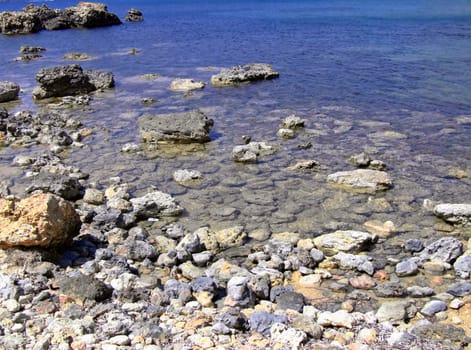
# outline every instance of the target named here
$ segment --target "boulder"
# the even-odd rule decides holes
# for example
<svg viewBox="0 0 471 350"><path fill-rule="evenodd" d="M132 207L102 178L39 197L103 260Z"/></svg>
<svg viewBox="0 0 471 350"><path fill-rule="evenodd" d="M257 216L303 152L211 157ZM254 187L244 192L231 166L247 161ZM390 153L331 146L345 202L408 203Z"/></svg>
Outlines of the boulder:
<svg viewBox="0 0 471 350"><path fill-rule="evenodd" d="M202 176L201 172L195 170L181 169L174 172L173 177L174 181L183 186L188 185L194 184L195 183L202 178Z"/></svg>
<svg viewBox="0 0 471 350"><path fill-rule="evenodd" d="M305 124L305 120L292 114L285 118L282 123L282 128L290 129L303 128Z"/></svg>
<svg viewBox="0 0 471 350"><path fill-rule="evenodd" d="M138 218L143 219L154 218L164 216L176 216L180 215L183 211L182 207L176 203L175 199L170 195L159 191L155 191L138 198L133 198L129 201L131 201L133 207L133 211Z"/></svg>
<svg viewBox="0 0 471 350"><path fill-rule="evenodd" d="M351 253L360 251L366 248L377 240L377 236L371 234L366 232L348 230L346 231L339 231L329 234L325 234L318 237L314 238L314 243L318 249L322 251L325 255L331 256L341 252Z"/></svg>
<svg viewBox="0 0 471 350"><path fill-rule="evenodd" d="M11 101L17 99L20 90L19 85L13 82L3 81L4 82L0 82L0 103L5 102Z"/></svg>
<svg viewBox="0 0 471 350"><path fill-rule="evenodd" d="M225 86L238 85L244 83L261 80L266 80L275 78L279 76L278 72L274 71L271 65L262 63L252 63L254 64L241 65L229 68L224 68L218 74L211 76L211 84L215 86Z"/></svg>
<svg viewBox="0 0 471 350"><path fill-rule="evenodd" d="M100 3L86 2L80 2L77 6L66 8L63 13L69 18L73 27L82 28L91 28L108 26L121 24L122 23L118 16L115 14L108 12L106 5Z"/></svg>
<svg viewBox="0 0 471 350"><path fill-rule="evenodd" d="M202 89L206 85L202 82L196 82L192 79L176 79L170 84L169 89L175 91L189 91L197 89Z"/></svg>
<svg viewBox="0 0 471 350"><path fill-rule="evenodd" d="M242 162L246 163L251 162L256 162L260 154L264 152L272 151L273 147L269 145L264 142L251 142L245 145L239 145L234 147L231 155L233 160L237 162Z"/></svg>
<svg viewBox="0 0 471 350"><path fill-rule="evenodd" d="M130 8L132 9L128 10L127 14L125 17L125 21L130 22L139 22L144 20L143 15L141 11L134 8Z"/></svg>
<svg viewBox="0 0 471 350"><path fill-rule="evenodd" d="M70 20L65 16L61 10L55 9L50 9L47 5L43 4L41 6L37 6L33 4L30 4L23 9L24 13L30 14L38 18L41 24L41 29L53 30L70 28L71 24Z"/></svg>
<svg viewBox="0 0 471 350"><path fill-rule="evenodd" d="M88 70L84 72L81 66L77 64L68 65L42 69L37 73L35 78L39 85L33 89L33 97L36 99L42 99L52 97L59 97L71 95L84 94L100 89L109 88L114 87L114 82L112 73L99 71Z"/></svg>
<svg viewBox="0 0 471 350"><path fill-rule="evenodd" d="M73 204L55 195L48 193L37 193L23 200L11 199L0 199L0 248L21 247L41 247L60 246L69 243L71 239L79 233L81 225L79 216L75 210Z"/></svg>
<svg viewBox="0 0 471 350"><path fill-rule="evenodd" d="M40 19L35 15L28 13L15 11L13 12L0 12L0 33L9 35L16 34L26 34L38 32L42 27Z"/></svg>
<svg viewBox="0 0 471 350"><path fill-rule="evenodd" d="M434 207L434 213L435 215L452 224L456 224L463 225L471 224L471 204L451 204L447 203L445 204L440 204Z"/></svg>
<svg viewBox="0 0 471 350"><path fill-rule="evenodd" d="M202 112L198 110L194 110L189 112L152 115L144 115L139 120L139 126L142 138L144 142L161 143L178 143L182 144L195 143L202 143L211 141L209 134L214 122Z"/></svg>
<svg viewBox="0 0 471 350"><path fill-rule="evenodd" d="M392 187L392 181L387 172L367 169L358 169L353 171L344 171L328 175L327 180L330 183L341 186L343 188L361 192L372 193L386 190Z"/></svg>

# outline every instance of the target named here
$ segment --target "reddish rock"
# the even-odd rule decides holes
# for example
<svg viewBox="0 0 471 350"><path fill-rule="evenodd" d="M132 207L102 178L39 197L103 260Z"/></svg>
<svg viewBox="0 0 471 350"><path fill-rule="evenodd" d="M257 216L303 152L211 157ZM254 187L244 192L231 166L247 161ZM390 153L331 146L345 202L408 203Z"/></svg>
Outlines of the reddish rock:
<svg viewBox="0 0 471 350"><path fill-rule="evenodd" d="M353 288L358 289L363 289L367 290L372 288L375 287L376 283L372 278L368 276L362 275L362 276L351 278L349 279L349 283Z"/></svg>
<svg viewBox="0 0 471 350"><path fill-rule="evenodd" d="M69 243L71 239L79 233L81 225L80 217L75 210L73 204L65 200L58 196L48 193L39 193L22 200L14 199L0 199L0 248L4 249L12 247L42 247L59 246Z"/></svg>

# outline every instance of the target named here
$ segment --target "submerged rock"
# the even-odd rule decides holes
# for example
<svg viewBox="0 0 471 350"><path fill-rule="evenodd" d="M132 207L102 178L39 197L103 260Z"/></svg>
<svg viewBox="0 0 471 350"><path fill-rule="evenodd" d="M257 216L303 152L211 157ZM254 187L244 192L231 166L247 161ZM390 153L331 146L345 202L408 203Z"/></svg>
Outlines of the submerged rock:
<svg viewBox="0 0 471 350"><path fill-rule="evenodd" d="M471 204L451 204L448 203L444 204L440 204L434 207L434 214L439 217L452 224L457 224L466 225L471 223Z"/></svg>
<svg viewBox="0 0 471 350"><path fill-rule="evenodd" d="M0 199L0 248L19 247L17 246L30 247L40 247L59 246L69 243L71 239L79 233L81 223L79 217L71 203L55 195L39 193L20 201L16 199Z"/></svg>
<svg viewBox="0 0 471 350"><path fill-rule="evenodd" d="M208 118L204 113L198 110L194 110L189 112L175 113L152 115L145 115L139 119L139 126L142 138L144 142L168 143L180 143L184 144L193 143L202 143L210 141L210 131L214 123L212 119Z"/></svg>
<svg viewBox="0 0 471 350"><path fill-rule="evenodd" d="M155 191L138 198L133 198L129 201L131 201L133 207L133 211L138 218L142 219L155 218L163 216L176 216L180 215L183 211L182 207L176 203L175 199L170 195L159 191Z"/></svg>
<svg viewBox="0 0 471 350"><path fill-rule="evenodd" d="M186 185L190 185L194 183L202 178L202 176L201 172L195 170L181 169L174 172L173 177L174 181L181 185L185 186Z"/></svg>
<svg viewBox="0 0 471 350"><path fill-rule="evenodd" d="M235 146L232 151L232 159L237 162L256 162L260 154L264 152L272 151L273 147L264 142L251 142L247 144Z"/></svg>
<svg viewBox="0 0 471 350"><path fill-rule="evenodd" d="M17 99L20 89L19 85L13 82L3 81L4 82L0 82L0 103L4 102L8 102Z"/></svg>
<svg viewBox="0 0 471 350"><path fill-rule="evenodd" d="M273 70L272 66L268 64L260 63L254 63L241 66L237 66L229 68L224 68L218 74L211 76L211 84L215 86L223 86L238 85L244 83L260 80L264 80L271 79L278 77L279 73Z"/></svg>
<svg viewBox="0 0 471 350"><path fill-rule="evenodd" d="M387 190L392 187L392 181L387 172L367 169L357 169L359 170L338 172L333 174L328 175L327 180L329 182L340 186L344 188L362 192L372 193L374 192Z"/></svg>
<svg viewBox="0 0 471 350"><path fill-rule="evenodd" d="M188 91L205 88L205 84L202 82L196 82L192 79L176 79L170 84L169 89L175 91Z"/></svg>

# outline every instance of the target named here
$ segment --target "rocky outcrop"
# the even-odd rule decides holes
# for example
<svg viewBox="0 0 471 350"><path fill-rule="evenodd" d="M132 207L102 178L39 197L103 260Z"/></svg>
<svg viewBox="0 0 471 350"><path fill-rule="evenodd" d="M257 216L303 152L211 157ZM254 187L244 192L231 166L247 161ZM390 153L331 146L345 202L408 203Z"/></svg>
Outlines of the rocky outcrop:
<svg viewBox="0 0 471 350"><path fill-rule="evenodd" d="M20 90L19 85L13 82L3 81L5 82L0 82L0 103L5 102L11 101L17 99Z"/></svg>
<svg viewBox="0 0 471 350"><path fill-rule="evenodd" d="M198 110L194 110L189 112L152 115L145 115L139 119L139 125L141 136L144 142L159 143L179 143L183 144L194 143L202 143L211 141L209 133L213 125L213 120L209 118L202 112Z"/></svg>
<svg viewBox="0 0 471 350"><path fill-rule="evenodd" d="M373 193L379 191L383 191L392 187L392 181L387 172L367 169L357 169L359 170L338 172L327 176L327 180L328 182L339 186L343 188L361 192Z"/></svg>
<svg viewBox="0 0 471 350"><path fill-rule="evenodd" d="M20 201L16 199L0 199L0 248L21 247L43 247L58 246L66 244L75 236L79 233L81 223L79 217L71 203L53 194L47 194L39 193Z"/></svg>
<svg viewBox="0 0 471 350"><path fill-rule="evenodd" d="M266 80L275 78L279 76L278 72L274 71L271 65L262 63L252 63L254 64L241 65L229 68L224 68L218 74L211 76L211 84L215 86L226 86L237 85L250 82L261 80Z"/></svg>
<svg viewBox="0 0 471 350"><path fill-rule="evenodd" d="M101 27L115 25L122 23L118 16L112 13L108 12L106 5L100 3L86 2L80 2L77 6L64 9L64 14L70 19L73 27L84 28L88 28Z"/></svg>
<svg viewBox="0 0 471 350"><path fill-rule="evenodd" d="M202 82L197 82L192 79L176 79L170 84L169 89L175 91L188 91L205 88L203 87L206 85Z"/></svg>
<svg viewBox="0 0 471 350"><path fill-rule="evenodd" d="M134 8L130 8L132 9L128 10L127 14L125 17L125 21L130 22L139 22L144 20L143 15L141 11Z"/></svg>
<svg viewBox="0 0 471 350"><path fill-rule="evenodd" d="M42 99L52 97L57 97L89 93L96 90L110 88L114 87L114 79L111 72L96 71L92 70L83 71L80 65L76 64L61 66L50 68L41 69L36 75L36 80L39 85L33 91L33 97L36 99Z"/></svg>
<svg viewBox="0 0 471 350"><path fill-rule="evenodd" d="M9 35L16 34L26 34L38 32L42 27L40 20L37 16L29 13L16 11L12 12L0 12L0 33Z"/></svg>
<svg viewBox="0 0 471 350"><path fill-rule="evenodd" d="M456 224L463 225L471 224L471 204L451 204L448 203L444 204L440 204L434 207L434 214L439 217L452 224Z"/></svg>

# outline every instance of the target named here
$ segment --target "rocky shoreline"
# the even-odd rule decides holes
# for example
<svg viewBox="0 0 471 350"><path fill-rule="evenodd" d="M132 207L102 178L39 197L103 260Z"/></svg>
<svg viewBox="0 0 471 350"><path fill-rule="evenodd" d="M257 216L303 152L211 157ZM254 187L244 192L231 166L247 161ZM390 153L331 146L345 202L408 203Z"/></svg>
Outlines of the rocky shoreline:
<svg viewBox="0 0 471 350"><path fill-rule="evenodd" d="M114 88L114 78L111 72L84 70L77 64L43 69L36 75L37 86L31 94L35 100L45 99L45 108L38 112L22 111L12 114L0 105L0 147L16 147L23 150L32 145L42 145L48 150L39 156L17 155L11 165L21 168L29 185L20 199L10 194L9 184L0 179L0 347L7 349L104 349L351 349L469 349L471 344L471 203L424 203L424 207L449 231L427 240L410 238L401 246L390 245L388 240L397 230L393 221L365 221L364 230L334 229L317 236L307 237L296 232L269 232L234 224L222 229L204 227L190 231L177 221L187 210L173 196L158 188L149 188L141 196L131 192L132 185L117 176L98 183L89 182L89 175L68 163L63 154L85 146L92 127L73 117L73 110L87 105L94 92ZM211 143L211 129L218 122L199 109L182 113L146 114L137 120L142 144L126 144L121 151L138 154L144 148L183 144ZM349 158L354 170L335 172L325 178L326 186L357 195L394 191L395 179L389 174L385 163L363 152ZM269 64L256 63L224 69L209 80L214 87L237 86L279 77ZM243 167L262 162L265 156L277 153L279 145L252 139L246 135L227 158ZM293 115L286 115L274 133L282 140L294 138L309 122ZM192 169L179 169L172 174L178 186L191 188L208 179L208 175ZM17 83L0 83L0 103L16 99L20 90ZM168 87L178 92L204 88L205 83L180 78ZM290 166L288 172L310 171L321 166L316 160L307 159ZM242 195L261 205L274 201L247 190ZM143 16L138 10L133 10L130 17ZM234 213L229 209L221 214L230 218Z"/></svg>

